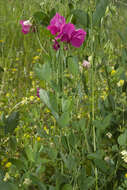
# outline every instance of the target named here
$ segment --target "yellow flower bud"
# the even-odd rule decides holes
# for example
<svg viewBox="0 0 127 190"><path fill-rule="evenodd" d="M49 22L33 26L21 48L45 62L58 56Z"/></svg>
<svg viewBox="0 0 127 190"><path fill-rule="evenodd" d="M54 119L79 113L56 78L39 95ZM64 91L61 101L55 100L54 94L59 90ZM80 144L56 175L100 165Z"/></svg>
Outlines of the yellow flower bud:
<svg viewBox="0 0 127 190"><path fill-rule="evenodd" d="M41 137L37 137L37 140L38 142L41 141Z"/></svg>
<svg viewBox="0 0 127 190"><path fill-rule="evenodd" d="M32 101L34 100L34 96L30 96L29 100L30 98L30 101Z"/></svg>
<svg viewBox="0 0 127 190"><path fill-rule="evenodd" d="M5 166L5 168L10 168L12 164L11 162L7 162Z"/></svg>
<svg viewBox="0 0 127 190"><path fill-rule="evenodd" d="M120 87L124 85L124 80L120 80L117 84L118 87Z"/></svg>
<svg viewBox="0 0 127 190"><path fill-rule="evenodd" d="M112 70L111 72L111 76L114 76L116 72L116 70Z"/></svg>

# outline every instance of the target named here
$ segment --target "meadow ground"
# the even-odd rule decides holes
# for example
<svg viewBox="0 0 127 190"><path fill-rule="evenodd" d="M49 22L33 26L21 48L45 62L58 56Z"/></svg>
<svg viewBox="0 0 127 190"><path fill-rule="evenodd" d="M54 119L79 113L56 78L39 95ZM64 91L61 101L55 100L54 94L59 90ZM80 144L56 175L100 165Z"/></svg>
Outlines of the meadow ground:
<svg viewBox="0 0 127 190"><path fill-rule="evenodd" d="M127 190L127 184L127 89L127 14L126 12L127 4L125 0L121 0L117 1L113 0L48 0L1 0L0 3L0 190Z"/></svg>

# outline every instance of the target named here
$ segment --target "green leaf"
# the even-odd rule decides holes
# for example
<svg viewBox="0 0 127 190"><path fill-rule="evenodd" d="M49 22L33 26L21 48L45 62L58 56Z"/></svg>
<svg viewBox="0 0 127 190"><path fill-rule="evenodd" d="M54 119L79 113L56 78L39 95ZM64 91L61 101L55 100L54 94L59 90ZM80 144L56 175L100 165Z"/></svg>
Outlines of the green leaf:
<svg viewBox="0 0 127 190"><path fill-rule="evenodd" d="M0 182L0 190L18 190L17 186L11 183L7 182Z"/></svg>
<svg viewBox="0 0 127 190"><path fill-rule="evenodd" d="M57 151L55 148L48 148L47 153L49 157L53 160L55 160L57 157L58 152Z"/></svg>
<svg viewBox="0 0 127 190"><path fill-rule="evenodd" d="M73 11L72 10L73 16L72 22L78 26L80 27L81 25L85 27L87 27L87 23L88 15L85 11L80 9L77 9Z"/></svg>
<svg viewBox="0 0 127 190"><path fill-rule="evenodd" d="M50 68L50 63L46 63L42 65L40 64L36 64L34 68L34 71L36 75L40 80L44 80L48 82L51 80L52 75L51 66Z"/></svg>
<svg viewBox="0 0 127 190"><path fill-rule="evenodd" d="M80 183L80 190L88 190L93 186L95 182L95 178L91 176L86 178Z"/></svg>
<svg viewBox="0 0 127 190"><path fill-rule="evenodd" d="M121 32L120 30L116 30L116 32L119 36L123 43L126 44L127 41L126 36L126 30Z"/></svg>
<svg viewBox="0 0 127 190"><path fill-rule="evenodd" d="M0 72L4 72L4 70L0 65Z"/></svg>
<svg viewBox="0 0 127 190"><path fill-rule="evenodd" d="M61 190L61 186L66 183L67 183L67 181L66 177L62 175L62 174L58 172L59 173L56 173L55 177L56 175L56 185L55 190Z"/></svg>
<svg viewBox="0 0 127 190"><path fill-rule="evenodd" d="M61 139L62 146L67 150L65 151L69 151L69 149L67 141L67 137L66 136L62 136Z"/></svg>
<svg viewBox="0 0 127 190"><path fill-rule="evenodd" d="M82 119L81 119L78 121L79 129L83 130L81 131L85 133L85 131L86 119L84 118Z"/></svg>
<svg viewBox="0 0 127 190"><path fill-rule="evenodd" d="M21 159L10 158L9 161L14 165L15 165L18 170L20 170L24 169L25 166L24 161L20 160Z"/></svg>
<svg viewBox="0 0 127 190"><path fill-rule="evenodd" d="M68 57L68 68L70 72L71 73L75 76L77 76L79 74L79 70L78 59L77 57Z"/></svg>
<svg viewBox="0 0 127 190"><path fill-rule="evenodd" d="M5 127L4 125L5 130L5 134L12 133L13 133L13 132L17 126L19 122L19 112L12 112L8 117L5 122Z"/></svg>
<svg viewBox="0 0 127 190"><path fill-rule="evenodd" d="M62 128L68 126L70 120L70 116L68 112L66 112L62 113L62 114L58 120L57 121L58 123Z"/></svg>
<svg viewBox="0 0 127 190"><path fill-rule="evenodd" d="M88 154L87 157L88 159L93 160L98 159L102 159L103 155L103 152L99 151L97 152Z"/></svg>
<svg viewBox="0 0 127 190"><path fill-rule="evenodd" d="M63 190L73 190L72 186L70 184L66 184L60 189Z"/></svg>
<svg viewBox="0 0 127 190"><path fill-rule="evenodd" d="M125 130L125 132L118 137L118 142L120 146L126 146L127 144L127 130Z"/></svg>
<svg viewBox="0 0 127 190"><path fill-rule="evenodd" d="M9 144L11 149L16 150L17 145L17 141L16 136L11 136L9 140Z"/></svg>
<svg viewBox="0 0 127 190"><path fill-rule="evenodd" d="M68 142L67 141L67 137L66 136L62 136L61 139L62 146L67 150L65 151L69 151Z"/></svg>
<svg viewBox="0 0 127 190"><path fill-rule="evenodd" d="M94 25L98 24L101 20L101 19L105 14L106 9L110 1L108 0L101 0L97 3L96 8L93 14L93 23Z"/></svg>
<svg viewBox="0 0 127 190"><path fill-rule="evenodd" d="M39 190L46 190L47 189L45 185L39 180L41 179L39 179L35 176L34 175L30 175L30 177L32 181L32 183L37 185L39 188Z"/></svg>
<svg viewBox="0 0 127 190"><path fill-rule="evenodd" d="M25 146L25 150L28 160L32 162L35 162L34 155L34 153L31 145L27 145L29 146Z"/></svg>
<svg viewBox="0 0 127 190"><path fill-rule="evenodd" d="M100 134L104 133L107 128L111 125L112 117L112 113L111 113L106 116L105 117L103 120L96 120L95 119L94 124L97 129L97 130Z"/></svg>
<svg viewBox="0 0 127 190"><path fill-rule="evenodd" d="M49 13L48 16L49 14L50 20L55 16L56 12L55 8L52 8Z"/></svg>
<svg viewBox="0 0 127 190"><path fill-rule="evenodd" d="M64 99L63 97L62 102L62 111L65 112L69 110L71 106L71 100L68 99Z"/></svg>
<svg viewBox="0 0 127 190"><path fill-rule="evenodd" d="M69 143L73 149L73 146L74 148L77 142L76 135L75 137L74 133L71 132L68 138L69 142Z"/></svg>
<svg viewBox="0 0 127 190"><path fill-rule="evenodd" d="M49 97L51 106L54 111L57 112L58 112L58 104L57 100L58 102L56 95L52 93L49 93Z"/></svg>
<svg viewBox="0 0 127 190"><path fill-rule="evenodd" d="M40 97L40 98L51 111L53 115L57 120L59 117L58 113L53 109L53 106L51 102L50 97L47 92L43 89L40 89L39 93Z"/></svg>
<svg viewBox="0 0 127 190"><path fill-rule="evenodd" d="M66 168L70 170L70 171L74 171L76 168L78 164L79 160L72 155L70 154L67 156L66 156L63 154L61 154L61 156L65 164Z"/></svg>
<svg viewBox="0 0 127 190"><path fill-rule="evenodd" d="M53 186L49 186L49 190L55 190L57 189Z"/></svg>
<svg viewBox="0 0 127 190"><path fill-rule="evenodd" d="M101 159L95 159L94 162L95 166L103 172L106 173L108 173L110 169L110 165L107 164L107 162Z"/></svg>
<svg viewBox="0 0 127 190"><path fill-rule="evenodd" d="M50 20L49 16L45 13L41 11L37 11L39 12L35 12L33 16L33 18L34 18L36 23L40 24L44 24L42 25L47 26L48 25Z"/></svg>

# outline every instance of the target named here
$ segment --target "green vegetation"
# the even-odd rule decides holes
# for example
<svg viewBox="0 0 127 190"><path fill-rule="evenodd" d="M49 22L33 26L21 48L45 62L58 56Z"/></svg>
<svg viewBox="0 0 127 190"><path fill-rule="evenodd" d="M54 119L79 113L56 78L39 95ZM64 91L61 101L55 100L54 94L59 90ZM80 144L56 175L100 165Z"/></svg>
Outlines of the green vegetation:
<svg viewBox="0 0 127 190"><path fill-rule="evenodd" d="M126 29L127 23L127 4L125 0L55 0L1 0L0 5L0 190L127 190L127 73L127 33ZM47 28L56 13L58 13L66 18L66 23L73 23L76 28L80 28L87 32L85 39L81 47L77 48L74 46L71 40L68 43L57 41L60 46L57 50L53 49L54 37ZM22 31L21 20L31 22L30 31L26 35Z"/></svg>

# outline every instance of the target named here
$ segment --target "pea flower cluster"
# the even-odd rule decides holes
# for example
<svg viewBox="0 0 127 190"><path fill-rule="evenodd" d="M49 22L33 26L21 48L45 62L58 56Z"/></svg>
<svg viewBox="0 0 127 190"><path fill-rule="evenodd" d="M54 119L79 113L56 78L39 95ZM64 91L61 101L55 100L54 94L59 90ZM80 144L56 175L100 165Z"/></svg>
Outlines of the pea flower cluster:
<svg viewBox="0 0 127 190"><path fill-rule="evenodd" d="M86 60L84 60L82 66L87 69L91 68L90 67L90 62L89 62Z"/></svg>
<svg viewBox="0 0 127 190"><path fill-rule="evenodd" d="M22 33L26 34L30 32L30 29L32 25L30 21L31 20L27 20L25 21L21 20L20 23L22 26Z"/></svg>
<svg viewBox="0 0 127 190"><path fill-rule="evenodd" d="M50 24L47 28L51 33L51 34L55 36L54 45L53 43L53 48L56 50L58 50L60 47L58 40L61 40L59 41L69 43L73 46L77 48L79 48L83 43L85 39L86 33L83 29L76 29L74 25L71 23L66 23L65 18L58 13L56 13L56 15L51 19Z"/></svg>
<svg viewBox="0 0 127 190"><path fill-rule="evenodd" d="M40 88L37 88L37 97L40 98L39 92Z"/></svg>

